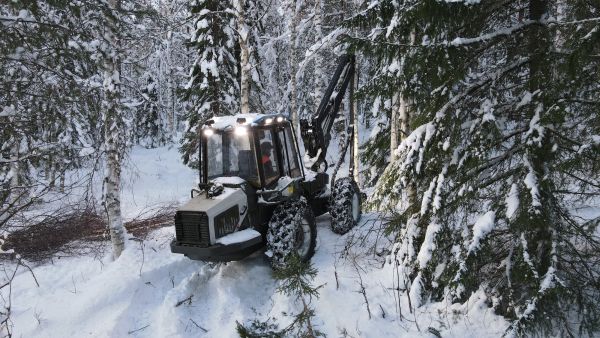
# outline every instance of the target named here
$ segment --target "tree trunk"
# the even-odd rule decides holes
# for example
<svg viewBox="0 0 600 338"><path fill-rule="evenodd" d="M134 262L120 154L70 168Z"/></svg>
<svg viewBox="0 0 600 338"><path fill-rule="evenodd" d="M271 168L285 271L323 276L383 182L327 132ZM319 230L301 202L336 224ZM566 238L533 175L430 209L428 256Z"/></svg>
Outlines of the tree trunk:
<svg viewBox="0 0 600 338"><path fill-rule="evenodd" d="M21 171L19 158L21 150L21 140L15 137L13 146L11 148L10 155L11 161L10 166L10 170L12 173L11 179L10 177L8 204L13 204L18 198L22 190L19 187L20 183L20 178L19 176Z"/></svg>
<svg viewBox="0 0 600 338"><path fill-rule="evenodd" d="M354 181L361 187L359 173L359 117L358 106L356 98L352 97L352 104L351 108L353 111L353 142L353 158L352 158L354 169L353 173L354 177ZM358 63L355 59L355 69L354 78L351 84L353 87L351 93L354 96L355 93L358 86Z"/></svg>
<svg viewBox="0 0 600 338"><path fill-rule="evenodd" d="M124 239L125 231L123 225L120 202L121 158L122 128L119 103L120 95L120 81L119 58L117 50L119 44L119 40L116 34L116 23L114 17L107 17L108 25L104 37L108 44L109 52L105 54L103 62L104 70L104 78L103 89L104 93L103 108L103 114L106 160L106 171L104 201L111 240L113 248L113 258L118 258L124 249ZM114 11L119 7L119 0L110 0L109 4Z"/></svg>
<svg viewBox="0 0 600 338"><path fill-rule="evenodd" d="M567 8L566 0L558 0L556 3L556 20L560 22L566 20L566 16ZM563 27L558 27L556 33L555 42L555 46L557 50L561 50L565 42L565 38L562 31Z"/></svg>
<svg viewBox="0 0 600 338"><path fill-rule="evenodd" d="M411 114L409 109L411 105L404 95L400 95L399 119L400 119L400 141L404 141L411 132L410 127L410 122ZM410 181L410 182L406 190L409 207L416 211L419 207L417 199L417 190L414 181ZM413 30L410 35L410 44L414 46L416 39L416 32ZM402 62L402 67L404 66L404 62Z"/></svg>
<svg viewBox="0 0 600 338"><path fill-rule="evenodd" d="M546 163L552 152L550 147L554 142L550 138L550 133L543 133L543 140L538 144L528 145L527 153L527 160L530 172L535 175L539 201L531 200L531 207L529 211L529 218L527 224L520 224L518 230L530 244L529 249L535 253L528 252L540 277L545 274L551 266L552 236L551 228L554 224L551 214L554 209L553 204L551 179L546 176L545 171ZM537 120L542 121L545 108L543 108L546 84L549 80L548 71L545 67L550 40L547 28L540 25L532 27L529 37L529 52L531 60L529 64L529 91L533 93L541 89L538 99L541 101L533 106L529 115L529 121ZM547 0L530 0L529 5L529 20L539 20L547 13L548 5Z"/></svg>
<svg viewBox="0 0 600 338"><path fill-rule="evenodd" d="M175 117L174 119L175 111L175 97L173 76L172 51L171 45L172 43L172 31L167 31L167 51L166 55L168 71L167 86L167 90L166 90L168 99L167 102L167 120L169 132L169 139L172 140L175 134Z"/></svg>
<svg viewBox="0 0 600 338"><path fill-rule="evenodd" d="M291 109L292 124L298 136L299 134L299 120L297 106L297 36L298 14L296 9L297 3L295 0L291 1L292 9L292 19L290 23L290 58L291 72L290 76L291 88L290 111Z"/></svg>
<svg viewBox="0 0 600 338"><path fill-rule="evenodd" d="M394 162L396 158L396 150L398 147L398 114L400 109L401 99L401 93L396 93L393 98L392 111L390 125L390 162Z"/></svg>
<svg viewBox="0 0 600 338"><path fill-rule="evenodd" d="M238 39L240 47L240 91L241 101L240 105L242 114L248 114L250 109L249 105L250 85L250 71L251 69L249 61L249 55L250 53L248 43L248 28L245 21L245 10L243 0L235 0L234 4L236 12Z"/></svg>
<svg viewBox="0 0 600 338"><path fill-rule="evenodd" d="M402 141L411 133L410 126L410 120L409 103L403 94L400 94L399 112L400 126L400 140ZM410 35L410 44L414 46L416 39L416 32L413 30ZM401 66L404 67L404 61L402 61Z"/></svg>
<svg viewBox="0 0 600 338"><path fill-rule="evenodd" d="M315 58L315 80L314 95L315 111L317 111L321 100L323 95L323 72L324 64L322 55L320 51L316 51ZM320 42L323 38L322 23L322 4L321 0L316 0L315 5L314 17L315 33L315 44Z"/></svg>
<svg viewBox="0 0 600 338"><path fill-rule="evenodd" d="M400 94L399 111L398 117L399 119L400 141L403 141L409 135L410 131L409 117L408 105L404 96Z"/></svg>

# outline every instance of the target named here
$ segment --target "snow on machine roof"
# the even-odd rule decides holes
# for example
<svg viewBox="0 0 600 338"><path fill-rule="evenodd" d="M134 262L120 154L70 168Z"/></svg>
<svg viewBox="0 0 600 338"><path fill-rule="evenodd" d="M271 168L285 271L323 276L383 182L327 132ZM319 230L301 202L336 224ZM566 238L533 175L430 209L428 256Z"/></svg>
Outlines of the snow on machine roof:
<svg viewBox="0 0 600 338"><path fill-rule="evenodd" d="M208 128L220 130L226 130L232 128L234 128L239 125L248 125L252 126L263 125L268 125L274 122L280 123L284 121L288 121L287 117L281 114L239 114L232 116L222 116L214 117L206 121L203 128Z"/></svg>

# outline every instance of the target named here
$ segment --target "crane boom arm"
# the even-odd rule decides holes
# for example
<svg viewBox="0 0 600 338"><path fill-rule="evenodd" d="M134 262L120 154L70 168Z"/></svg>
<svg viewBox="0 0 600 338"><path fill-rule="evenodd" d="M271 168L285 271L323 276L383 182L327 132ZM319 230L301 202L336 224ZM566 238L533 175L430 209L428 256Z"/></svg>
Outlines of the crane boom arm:
<svg viewBox="0 0 600 338"><path fill-rule="evenodd" d="M311 159L316 158L311 167L312 170L319 171L321 164L326 163L325 158L331 138L331 130L335 120L339 113L339 108L347 90L354 77L355 69L355 59L354 55L342 55L339 60L338 66L333 76L321 101L318 110L308 119L302 119L300 122L301 132L306 152Z"/></svg>

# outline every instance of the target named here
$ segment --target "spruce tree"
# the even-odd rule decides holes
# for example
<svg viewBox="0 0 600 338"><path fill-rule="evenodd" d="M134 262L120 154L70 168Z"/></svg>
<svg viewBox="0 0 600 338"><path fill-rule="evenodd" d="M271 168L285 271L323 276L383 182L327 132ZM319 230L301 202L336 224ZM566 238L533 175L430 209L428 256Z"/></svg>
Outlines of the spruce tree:
<svg viewBox="0 0 600 338"><path fill-rule="evenodd" d="M556 2L537 0L504 2L488 1L445 2L423 1L378 2L352 19L352 24L361 27L366 35L349 40L358 51L375 54L384 61L405 58L396 80L382 79L382 86L398 86L412 102L412 132L399 146L397 159L383 177L371 201L374 207L392 206L396 216L389 229L398 235L392 262L403 268L413 304L422 305L427 299L463 302L480 289L485 293L490 307L512 321L507 334L521 335L527 333L574 335L597 332L600 321L600 295L599 274L600 242L597 216L580 213L582 209L599 206L596 196L600 193L599 94L599 5L587 1ZM412 200L407 196L412 187L416 195ZM410 43L411 32L415 33L416 43Z"/></svg>
<svg viewBox="0 0 600 338"><path fill-rule="evenodd" d="M182 143L181 152L185 163L192 166L197 166L199 133L202 123L211 116L233 115L239 113L239 88L238 71L239 65L237 53L238 51L234 10L231 3L223 0L195 0L191 6L191 12L194 19L196 30L190 43L190 47L196 50L196 57L190 73L190 78L187 86L186 99L190 101L192 107L186 114L187 127Z"/></svg>
<svg viewBox="0 0 600 338"><path fill-rule="evenodd" d="M161 114L161 108L159 104L158 91L157 84L152 76L148 76L147 83L141 90L141 99L143 103L136 109L134 131L136 143L148 148L155 148L164 145L167 141L167 136L166 134L167 128L164 114Z"/></svg>
<svg viewBox="0 0 600 338"><path fill-rule="evenodd" d="M318 272L310 262L303 262L298 255L291 255L286 262L285 266L274 271L274 278L280 282L277 291L285 295L293 298L301 306L301 310L294 316L292 322L282 329L279 329L279 324L271 318L265 321L261 321L256 319L251 321L246 325L236 322L236 329L241 338L250 338L267 337L271 338L284 337L296 337L313 338L325 335L313 326L315 312L311 305L311 301L315 298L319 298L319 289L323 286L314 286L312 283Z"/></svg>

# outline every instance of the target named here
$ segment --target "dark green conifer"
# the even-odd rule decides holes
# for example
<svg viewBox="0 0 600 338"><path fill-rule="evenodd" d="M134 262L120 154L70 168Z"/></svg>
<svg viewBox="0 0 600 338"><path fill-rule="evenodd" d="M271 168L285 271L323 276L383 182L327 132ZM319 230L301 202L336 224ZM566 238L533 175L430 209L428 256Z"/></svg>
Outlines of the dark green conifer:
<svg viewBox="0 0 600 338"><path fill-rule="evenodd" d="M382 68L392 60L403 60L401 69L393 79L383 79L364 90L375 91L393 86L411 100L411 126L414 130L399 147L399 158L387 170L370 202L374 207L393 206L397 214L390 230L398 235L394 264L403 266L414 303L421 304L428 299L464 302L475 292L484 292L490 306L512 322L507 333L520 335L529 332L565 335L592 334L600 321L599 261L600 257L599 216L581 211L597 207L600 188L600 109L599 57L600 47L599 4L586 1L558 1L538 0L499 2L490 0L453 2L408 0L378 2L348 22L365 34L347 39L355 49L379 59ZM411 32L415 35L415 43L410 42Z"/></svg>

